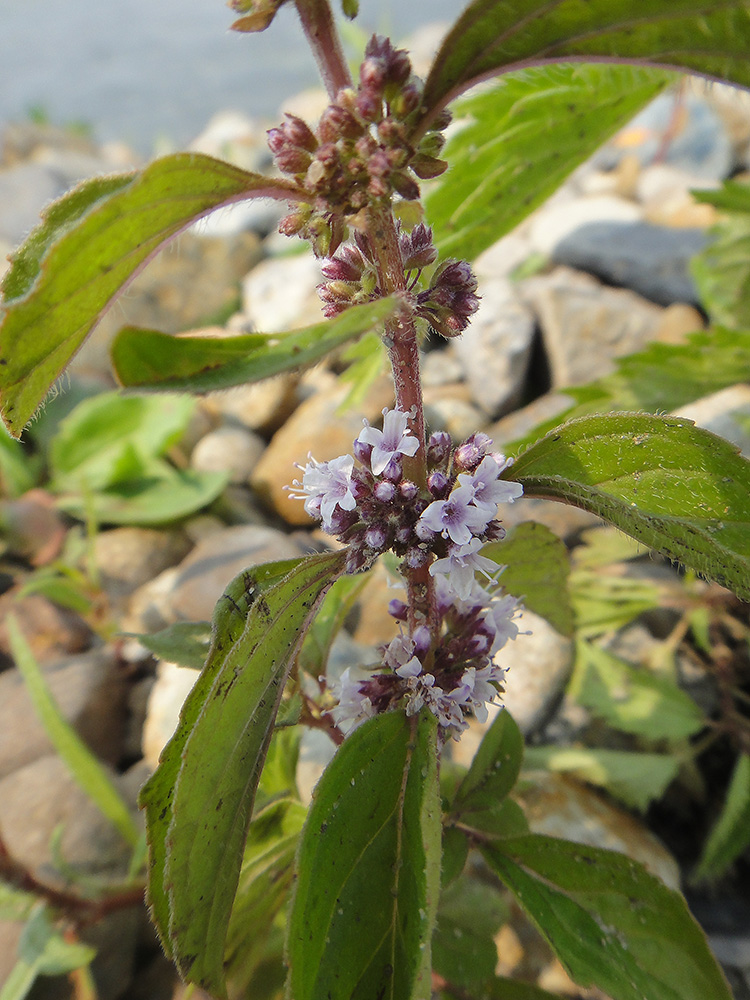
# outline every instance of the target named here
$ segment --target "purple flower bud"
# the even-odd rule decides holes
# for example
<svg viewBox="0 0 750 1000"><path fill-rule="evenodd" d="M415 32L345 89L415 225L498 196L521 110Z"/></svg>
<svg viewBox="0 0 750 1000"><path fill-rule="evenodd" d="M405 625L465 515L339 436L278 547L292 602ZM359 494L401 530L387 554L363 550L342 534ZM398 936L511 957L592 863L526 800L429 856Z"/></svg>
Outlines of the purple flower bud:
<svg viewBox="0 0 750 1000"><path fill-rule="evenodd" d="M413 528L411 524L405 524L398 527L395 533L395 539L397 543L403 546L411 543L413 536Z"/></svg>
<svg viewBox="0 0 750 1000"><path fill-rule="evenodd" d="M415 499L419 492L418 488L415 483L405 480L400 483L399 491L402 498L407 501L411 501Z"/></svg>
<svg viewBox="0 0 750 1000"><path fill-rule="evenodd" d="M390 460L382 472L383 478L397 484L402 478L402 471L400 458L394 455Z"/></svg>
<svg viewBox="0 0 750 1000"><path fill-rule="evenodd" d="M368 90L364 90L359 93L357 97L357 112L367 121L374 122L379 120L382 115L382 98L373 93Z"/></svg>
<svg viewBox="0 0 750 1000"><path fill-rule="evenodd" d="M431 554L427 548L413 547L407 551L405 558L407 566L411 569L418 569L426 565L431 558Z"/></svg>
<svg viewBox="0 0 750 1000"><path fill-rule="evenodd" d="M419 659L423 659L426 654L430 649L432 644L432 637L429 628L424 625L420 625L415 630L412 636L414 643L414 653Z"/></svg>
<svg viewBox="0 0 750 1000"><path fill-rule="evenodd" d="M370 469L370 462L372 451L372 446L356 439L353 444L353 452L356 459L367 468Z"/></svg>
<svg viewBox="0 0 750 1000"><path fill-rule="evenodd" d="M493 446L493 441L489 436L481 432L476 432L456 448L453 461L454 467L457 471L473 472L479 465L487 454L489 454Z"/></svg>
<svg viewBox="0 0 750 1000"><path fill-rule="evenodd" d="M385 62L382 58L367 56L360 66L360 84L362 91L374 96L378 96L378 100L382 94L386 81L386 67Z"/></svg>
<svg viewBox="0 0 750 1000"><path fill-rule="evenodd" d="M390 503L393 499L396 493L396 489L392 482L385 481L381 481L375 484L373 492L376 499L383 503ZM372 446L368 445L360 444L361 449L368 449L371 454ZM355 457L356 455L356 447L359 442L355 442Z"/></svg>
<svg viewBox="0 0 750 1000"><path fill-rule="evenodd" d="M429 475L427 483L428 488L432 496L436 499L444 499L450 492L451 482L447 476L441 471L435 471Z"/></svg>
<svg viewBox="0 0 750 1000"><path fill-rule="evenodd" d="M429 466L447 468L447 466L450 455L452 444L450 435L444 431L438 431L431 434L427 444L427 461Z"/></svg>
<svg viewBox="0 0 750 1000"><path fill-rule="evenodd" d="M332 104L327 107L323 113L318 124L318 135L321 141L325 143L337 141L341 138L355 139L362 134L363 127L354 115L348 110L336 104Z"/></svg>
<svg viewBox="0 0 750 1000"><path fill-rule="evenodd" d="M398 621L406 621L408 616L408 607L404 601L394 598L388 603L388 613Z"/></svg>
<svg viewBox="0 0 750 1000"><path fill-rule="evenodd" d="M318 141L306 122L300 118L291 114L286 114L287 120L281 127L289 144L305 149L310 152L314 152L318 145Z"/></svg>
<svg viewBox="0 0 750 1000"><path fill-rule="evenodd" d="M358 268L349 254L346 257L336 256L327 260L322 264L321 269L323 276L330 280L339 280L349 282L358 282L362 274L362 268Z"/></svg>
<svg viewBox="0 0 750 1000"><path fill-rule="evenodd" d="M424 224L418 223L409 234L403 233L399 236L400 247L406 271L425 267L437 260L437 251L433 243L432 229Z"/></svg>
<svg viewBox="0 0 750 1000"><path fill-rule="evenodd" d="M421 105L422 94L420 88L413 84L406 84L390 103L391 110L395 117L399 119L404 119Z"/></svg>
<svg viewBox="0 0 750 1000"><path fill-rule="evenodd" d="M419 520L416 524L414 530L417 537L422 541L430 543L435 537L437 532L433 530L423 521Z"/></svg>
<svg viewBox="0 0 750 1000"><path fill-rule="evenodd" d="M350 546L347 552L345 566L345 572L349 574L354 574L359 572L365 568L367 564L367 560L365 554L359 546Z"/></svg>
<svg viewBox="0 0 750 1000"><path fill-rule="evenodd" d="M374 550L379 552L383 551L386 547L388 539L388 534L384 527L380 525L376 525L368 528L365 533L364 539L367 546Z"/></svg>
<svg viewBox="0 0 750 1000"><path fill-rule="evenodd" d="M308 170L311 162L311 155L307 151L294 147L287 146L281 149L275 156L276 163L278 167L282 172L296 175L304 173Z"/></svg>
<svg viewBox="0 0 750 1000"><path fill-rule="evenodd" d="M453 118L452 112L446 108L439 113L432 124L431 129L435 131L444 131L450 124Z"/></svg>

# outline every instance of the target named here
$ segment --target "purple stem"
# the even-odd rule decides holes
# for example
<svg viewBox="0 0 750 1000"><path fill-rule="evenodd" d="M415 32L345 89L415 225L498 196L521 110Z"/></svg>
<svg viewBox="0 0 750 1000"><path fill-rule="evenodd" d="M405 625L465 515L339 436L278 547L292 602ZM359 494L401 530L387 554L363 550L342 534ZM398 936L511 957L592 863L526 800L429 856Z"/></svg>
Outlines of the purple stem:
<svg viewBox="0 0 750 1000"><path fill-rule="evenodd" d="M333 100L341 89L351 87L352 81L335 26L328 0L295 0L295 5L302 24L303 30L314 55L330 98Z"/></svg>

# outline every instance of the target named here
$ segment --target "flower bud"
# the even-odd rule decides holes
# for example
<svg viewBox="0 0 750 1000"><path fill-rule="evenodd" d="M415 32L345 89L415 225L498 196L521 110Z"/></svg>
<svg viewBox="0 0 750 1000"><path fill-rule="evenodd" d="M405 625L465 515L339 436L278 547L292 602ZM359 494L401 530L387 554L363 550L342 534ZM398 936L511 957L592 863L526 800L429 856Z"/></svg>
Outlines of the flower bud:
<svg viewBox="0 0 750 1000"><path fill-rule="evenodd" d="M493 441L488 435L482 432L475 432L456 448L453 461L454 469L458 472L473 472L491 450L493 446Z"/></svg>
<svg viewBox="0 0 750 1000"><path fill-rule="evenodd" d="M429 466L447 468L448 463L452 446L451 436L446 431L438 431L432 433L427 443L427 462Z"/></svg>
<svg viewBox="0 0 750 1000"><path fill-rule="evenodd" d="M370 462L372 451L372 446L356 439L353 443L353 449L354 457L364 466L368 469L370 468Z"/></svg>
<svg viewBox="0 0 750 1000"><path fill-rule="evenodd" d="M420 188L416 181L405 171L395 171L391 176L391 183L394 190L404 199L408 201L414 201L419 199L420 193Z"/></svg>
<svg viewBox="0 0 750 1000"><path fill-rule="evenodd" d="M408 616L408 608L405 602L399 599L395 598L388 603L388 613L398 621L406 621Z"/></svg>
<svg viewBox="0 0 750 1000"><path fill-rule="evenodd" d="M429 550L425 548L413 547L406 552L405 560L409 569L418 569L423 567L431 560L432 556Z"/></svg>
<svg viewBox="0 0 750 1000"><path fill-rule="evenodd" d="M373 492L376 499L382 503L389 503L394 499L396 492L396 488L393 483L386 481L381 481L375 484ZM361 448L366 448L371 452L373 446L361 444ZM368 456L368 465L369 463L369 454Z"/></svg>
<svg viewBox="0 0 750 1000"><path fill-rule="evenodd" d="M414 642L414 653L421 661L430 649L432 644L432 637L429 628L425 625L419 625L411 635Z"/></svg>
<svg viewBox="0 0 750 1000"><path fill-rule="evenodd" d="M306 173L311 163L311 155L307 151L297 148L288 146L281 149L275 156L275 160L278 167L282 172L295 175Z"/></svg>
<svg viewBox="0 0 750 1000"><path fill-rule="evenodd" d="M415 499L419 491L415 483L405 480L400 483L399 492L402 498L407 501L411 501Z"/></svg>
<svg viewBox="0 0 750 1000"><path fill-rule="evenodd" d="M318 126L318 134L322 142L326 143L331 142L335 143L341 138L353 139L361 135L363 127L354 115L348 110L336 104L327 106L321 117Z"/></svg>
<svg viewBox="0 0 750 1000"><path fill-rule="evenodd" d="M381 552L386 548L388 539L388 533L382 525L376 525L368 528L365 533L364 539L367 546L376 551Z"/></svg>
<svg viewBox="0 0 750 1000"><path fill-rule="evenodd" d="M419 222L413 229L410 234L402 233L399 238L400 247L404 264L405 271L424 268L435 261L437 257L437 250L433 243L432 229Z"/></svg>
<svg viewBox="0 0 750 1000"><path fill-rule="evenodd" d="M429 475L427 483L428 489L431 495L436 499L442 499L446 498L450 491L450 481L446 475L440 471L434 471Z"/></svg>

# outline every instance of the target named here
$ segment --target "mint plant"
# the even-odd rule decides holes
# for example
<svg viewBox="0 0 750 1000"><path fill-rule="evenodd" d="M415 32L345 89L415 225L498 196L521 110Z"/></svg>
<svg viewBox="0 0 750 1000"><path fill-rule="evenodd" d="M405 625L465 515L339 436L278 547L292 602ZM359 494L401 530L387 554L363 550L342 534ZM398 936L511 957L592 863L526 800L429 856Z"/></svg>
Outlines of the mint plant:
<svg viewBox="0 0 750 1000"><path fill-rule="evenodd" d="M616 1000L728 999L729 989L683 899L626 857L530 833L524 814L511 797L523 754L521 735L507 712L498 714L467 772L449 768L445 748L503 692L502 647L516 635L518 598L558 622L568 615L550 588L560 584L563 557L549 533L527 530L505 538L501 505L534 495L577 505L748 599L750 466L729 444L682 419L643 412L595 413L591 404L509 460L481 433L459 443L426 429L417 350L427 327L448 338L466 330L481 294L469 262L540 203L596 146L684 69L749 86L750 13L742 0L653 0L644 11L614 1L474 0L449 31L423 84L413 75L408 54L379 36L369 41L357 80L351 79L328 0L286 0L294 5L331 100L317 125L291 115L268 134L280 176L264 177L199 154L168 155L139 172L88 181L51 206L14 259L3 286L4 312L0 335L0 395L4 424L16 438L109 304L162 244L217 207L262 196L289 204L280 231L308 241L321 262L324 322L289 334L177 337L131 327L120 332L112 348L114 371L124 388L204 393L313 363L364 334L377 331L390 361L396 401L378 428L365 423L349 454L323 462L309 455L290 491L341 545L323 554L249 568L232 582L216 607L208 657L158 769L141 792L148 834L148 902L163 945L184 978L216 996L278 996L283 988L295 1000L453 997L544 998L549 993L495 976L491 936L500 911L465 865L472 849L537 925L577 984L598 986ZM327 653L362 574L380 557L396 561L407 595L389 606L402 631L369 671L348 670L335 686L325 679ZM298 727L320 727L339 746L306 815L294 792ZM472 927L472 963L451 954L444 927L461 926L455 885L484 899L486 927ZM239 31L265 31L284 0L234 0ZM614 375L580 403L649 409L634 378L630 396ZM459 103L462 93L497 76L500 81ZM446 145L445 132L453 115L461 126ZM343 0L344 15L356 16L357 0ZM422 218L422 182L431 184ZM669 399L691 390L677 381Z"/></svg>

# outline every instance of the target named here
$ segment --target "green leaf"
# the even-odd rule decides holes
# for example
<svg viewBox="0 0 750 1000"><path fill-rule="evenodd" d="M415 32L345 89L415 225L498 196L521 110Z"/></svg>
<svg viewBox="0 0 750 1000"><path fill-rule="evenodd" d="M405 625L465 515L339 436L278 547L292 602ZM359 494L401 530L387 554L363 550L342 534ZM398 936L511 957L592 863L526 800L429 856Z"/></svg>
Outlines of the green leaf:
<svg viewBox="0 0 750 1000"><path fill-rule="evenodd" d="M443 826L442 843L441 886L446 887L462 873L468 856L469 845L466 835L455 827Z"/></svg>
<svg viewBox="0 0 750 1000"><path fill-rule="evenodd" d="M214 639L206 667L186 700L176 734L165 749L158 769L141 791L141 803L146 807L150 854L149 896L158 930L184 978L217 995L224 995L224 946L253 801L287 674L318 599L341 568L344 556L341 551L249 570L233 581L214 614Z"/></svg>
<svg viewBox="0 0 750 1000"><path fill-rule="evenodd" d="M201 393L262 380L278 373L311 365L342 345L379 325L394 311L393 298L385 298L373 303L352 307L333 319L299 330L286 333L218 336L176 335L130 327L121 330L113 342L112 358L116 376L123 386L145 389L180 390Z"/></svg>
<svg viewBox="0 0 750 1000"><path fill-rule="evenodd" d="M206 622L178 622L152 634L134 633L122 633L137 638L141 644L159 658L190 668L201 670L206 662L211 638L211 625Z"/></svg>
<svg viewBox="0 0 750 1000"><path fill-rule="evenodd" d="M343 576L336 580L324 598L314 621L305 635L298 659L299 666L316 679L326 673L326 667L332 643L371 577L369 573Z"/></svg>
<svg viewBox="0 0 750 1000"><path fill-rule="evenodd" d="M539 66L509 76L451 109L456 119L468 121L451 136L442 155L452 165L427 197L426 211L442 254L471 260L512 229L556 190L568 174L595 152L616 130L627 122L672 79L669 74L652 69L600 64Z"/></svg>
<svg viewBox="0 0 750 1000"><path fill-rule="evenodd" d="M437 922L432 942L434 971L453 985L469 989L480 986L493 978L498 958L494 937L503 922L508 919L509 911L507 903L496 887L463 874L441 893Z"/></svg>
<svg viewBox="0 0 750 1000"><path fill-rule="evenodd" d="M0 437L0 495L13 499L24 493L33 487L37 481L39 463L26 454L22 445L3 433Z"/></svg>
<svg viewBox="0 0 750 1000"><path fill-rule="evenodd" d="M506 567L499 581L505 591L522 600L525 607L544 618L562 635L572 636L574 628L574 617L568 589L570 566L566 545L551 531L537 522L526 522L512 528L503 540L485 545L481 554Z"/></svg>
<svg viewBox="0 0 750 1000"><path fill-rule="evenodd" d="M463 90L484 78L539 63L616 61L660 65L716 77L744 85L750 84L750 75L746 55L750 41L750 12L741 0L652 0L645 6L634 6L630 0L557 0L552 5L546 0L473 0L444 39L426 81L423 103L429 117Z"/></svg>
<svg viewBox="0 0 750 1000"><path fill-rule="evenodd" d="M102 813L115 827L129 844L133 846L139 841L139 830L131 816L127 806L104 769L60 712L51 696L43 675L13 615L8 615L6 622L13 657L26 685L32 703L49 739L79 785Z"/></svg>
<svg viewBox="0 0 750 1000"><path fill-rule="evenodd" d="M42 222L15 255L3 283L4 313L0 330L0 401L4 422L16 438L109 304L161 245L192 222L223 205L250 197L295 198L296 188L288 182L264 178L202 154L188 153L163 157L136 173L87 181L47 209Z"/></svg>
<svg viewBox="0 0 750 1000"><path fill-rule="evenodd" d="M132 467L138 469L145 460L162 455L181 438L195 409L196 402L187 397L170 394L155 396L124 396L118 392L107 392L85 400L77 405L61 422L59 430L51 444L49 457L53 479L52 488L55 492L90 490L101 490L129 478Z"/></svg>
<svg viewBox="0 0 750 1000"><path fill-rule="evenodd" d="M38 975L61 975L89 964L95 955L94 948L75 942L67 942L55 931L45 905L40 903L26 924L19 942L17 962L0 990L0 1000L24 1000Z"/></svg>
<svg viewBox="0 0 750 1000"><path fill-rule="evenodd" d="M613 796L632 808L645 812L651 802L661 797L669 784L678 774L680 759L673 755L575 747L561 748L550 746L526 747L524 762L525 770L543 769L573 774L581 780L605 789Z"/></svg>
<svg viewBox="0 0 750 1000"><path fill-rule="evenodd" d="M481 849L488 863L540 929L573 980L581 986L595 985L617 1000L731 1000L729 988L683 898L645 871L638 863L617 853L541 836L531 835L513 840L498 841Z"/></svg>
<svg viewBox="0 0 750 1000"><path fill-rule="evenodd" d="M290 916L287 949L290 969L289 992L297 1000L420 1000L430 993L430 946L438 900L440 857L440 816L437 778L436 721L429 711L409 720L399 711L379 715L367 721L348 736L319 782L304 829L297 863L298 879Z"/></svg>
<svg viewBox="0 0 750 1000"><path fill-rule="evenodd" d="M577 569L571 575L570 591L575 612L576 630L578 638L589 638L618 629L638 618L644 612L660 606L660 589L650 580Z"/></svg>
<svg viewBox="0 0 750 1000"><path fill-rule="evenodd" d="M750 252L750 187L744 183L729 181L718 191L694 191L694 197L699 201L713 205L725 215L710 231L713 240L691 263L691 269L697 285L701 302L713 321L735 328L746 329L750 326L750 264L747 257Z"/></svg>
<svg viewBox="0 0 750 1000"><path fill-rule="evenodd" d="M458 817L465 812L473 812L485 810L506 797L515 785L522 764L524 749L523 737L509 712L504 710L499 712L480 743L467 774L459 787L450 810Z"/></svg>
<svg viewBox="0 0 750 1000"><path fill-rule="evenodd" d="M38 900L33 894L23 891L0 881L0 921L25 921Z"/></svg>
<svg viewBox="0 0 750 1000"><path fill-rule="evenodd" d="M250 824L235 901L228 931L226 952L227 974L233 996L247 994L249 982L281 934L278 920L291 890L296 848L307 811L297 800L281 799L267 806L259 812Z"/></svg>
<svg viewBox="0 0 750 1000"><path fill-rule="evenodd" d="M525 495L561 500L595 513L648 546L733 590L744 599L750 599L750 463L740 456L732 445L684 419L640 414L620 413L579 418L562 426L522 454L505 475L523 483Z"/></svg>
<svg viewBox="0 0 750 1000"><path fill-rule="evenodd" d="M655 741L663 740L676 741L685 740L706 726L706 719L694 701L670 679L650 672L647 667L634 667L603 649L588 642L579 641L574 672L567 691L570 695L613 728Z"/></svg>
<svg viewBox="0 0 750 1000"><path fill-rule="evenodd" d="M711 831L694 874L693 880L716 879L734 862L750 843L750 754L741 754L737 759L728 790L724 807Z"/></svg>
<svg viewBox="0 0 750 1000"><path fill-rule="evenodd" d="M386 365L386 353L385 346L379 335L374 332L369 332L358 341L351 345L343 352L343 357L350 365L343 371L341 377L343 381L351 383L351 387L339 408L340 412L356 408L361 408L368 393L379 377L383 375Z"/></svg>

